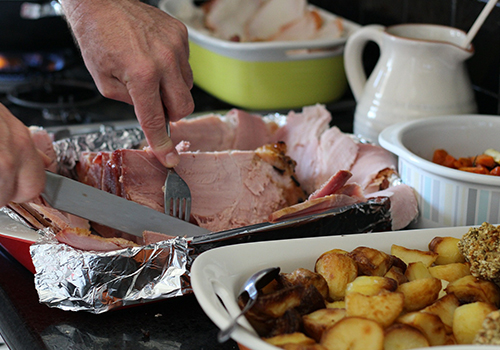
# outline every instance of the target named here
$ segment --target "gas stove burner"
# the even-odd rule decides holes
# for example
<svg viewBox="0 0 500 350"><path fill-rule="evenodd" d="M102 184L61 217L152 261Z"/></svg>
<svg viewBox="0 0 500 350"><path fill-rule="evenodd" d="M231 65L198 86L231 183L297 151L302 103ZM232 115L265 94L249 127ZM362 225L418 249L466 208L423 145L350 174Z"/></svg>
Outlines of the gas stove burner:
<svg viewBox="0 0 500 350"><path fill-rule="evenodd" d="M24 107L39 109L56 109L60 110L65 109L69 109L86 106L98 102L102 97L93 84L85 82L67 80L65 81L45 82L38 86L24 86L14 90L7 94L7 97L11 102Z"/></svg>

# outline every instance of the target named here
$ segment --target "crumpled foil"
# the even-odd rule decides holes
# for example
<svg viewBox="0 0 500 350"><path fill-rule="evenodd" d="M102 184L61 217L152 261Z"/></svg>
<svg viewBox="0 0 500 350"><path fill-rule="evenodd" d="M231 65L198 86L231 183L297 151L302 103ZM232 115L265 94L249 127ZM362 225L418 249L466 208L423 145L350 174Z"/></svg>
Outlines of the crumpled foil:
<svg viewBox="0 0 500 350"><path fill-rule="evenodd" d="M192 261L186 239L180 237L144 246L105 252L83 251L58 242L52 229L39 230L40 239L30 247L31 257L36 270L35 285L41 303L68 311L86 311L97 314L121 307L188 294L192 293L189 272Z"/></svg>
<svg viewBox="0 0 500 350"><path fill-rule="evenodd" d="M101 125L98 131L84 134L71 136L54 142L53 144L57 157L58 169L58 173L72 178L76 177L75 172L75 166L78 160L80 152L91 151L97 152L102 151L111 151L122 148L128 149L138 147L144 140L144 135L140 127L117 130L110 126Z"/></svg>
<svg viewBox="0 0 500 350"><path fill-rule="evenodd" d="M31 257L36 270L35 285L41 303L68 311L86 311L98 314L120 307L184 295L192 293L189 272L193 259L190 255L190 249L187 239L180 237L144 246L105 252L83 251L58 242L50 228L38 231L40 238L30 248ZM145 138L141 128L116 129L108 126L101 126L94 132L72 136L53 142L57 157L59 173L76 179L75 166L82 151L110 151L121 148L138 148ZM1 209L15 221L24 222L22 218L9 208Z"/></svg>

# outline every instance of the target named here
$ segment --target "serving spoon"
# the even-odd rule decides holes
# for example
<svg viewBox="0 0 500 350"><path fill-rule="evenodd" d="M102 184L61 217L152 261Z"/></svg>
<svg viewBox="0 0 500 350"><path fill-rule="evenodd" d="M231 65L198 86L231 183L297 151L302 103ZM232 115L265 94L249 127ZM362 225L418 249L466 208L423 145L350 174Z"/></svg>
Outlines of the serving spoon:
<svg viewBox="0 0 500 350"><path fill-rule="evenodd" d="M237 316L233 318L230 324L227 328L220 330L218 334L218 341L222 343L228 340L230 336L235 329L237 324L237 320L243 315L255 304L258 295L258 291L264 287L272 281L279 275L280 271L280 267L271 267L259 271L250 276L244 284L240 290L238 297L247 292L249 298L245 306Z"/></svg>
<svg viewBox="0 0 500 350"><path fill-rule="evenodd" d="M475 21L472 26L469 30L461 46L465 49L467 48L479 30L483 24L485 20L492 10L496 4L498 0L489 0L488 2L483 9L478 17Z"/></svg>

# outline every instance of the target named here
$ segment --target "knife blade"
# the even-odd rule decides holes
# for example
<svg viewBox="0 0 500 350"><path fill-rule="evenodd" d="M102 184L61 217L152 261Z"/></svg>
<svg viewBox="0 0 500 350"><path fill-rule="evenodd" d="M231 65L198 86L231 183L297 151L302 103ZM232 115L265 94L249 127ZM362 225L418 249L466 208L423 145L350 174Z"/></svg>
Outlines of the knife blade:
<svg viewBox="0 0 500 350"><path fill-rule="evenodd" d="M45 188L41 195L54 208L124 232L141 237L144 230L146 230L178 236L184 236L191 237L205 235L212 232L211 231L126 199L63 176L46 171L46 179Z"/></svg>

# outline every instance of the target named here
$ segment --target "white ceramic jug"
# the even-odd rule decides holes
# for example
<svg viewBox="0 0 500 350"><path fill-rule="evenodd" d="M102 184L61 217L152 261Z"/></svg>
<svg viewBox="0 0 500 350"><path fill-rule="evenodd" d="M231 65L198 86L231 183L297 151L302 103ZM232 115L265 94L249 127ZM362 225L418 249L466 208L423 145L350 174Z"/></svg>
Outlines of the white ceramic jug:
<svg viewBox="0 0 500 350"><path fill-rule="evenodd" d="M403 24L387 27L372 25L361 28L349 37L346 43L344 56L346 75L357 104L354 119L354 133L376 143L379 133L386 127L397 122L423 118L428 116L476 113L477 109L473 91L465 64L466 60L474 54L471 44L466 50L458 46L465 37L466 33L455 28L437 25L417 24ZM362 61L363 49L370 40L374 42L380 47L380 56L374 69L367 80Z"/></svg>

